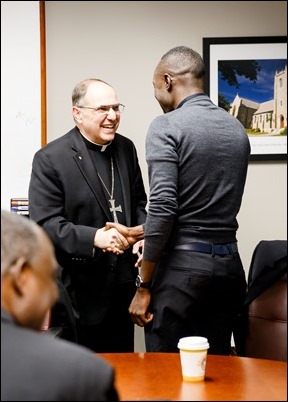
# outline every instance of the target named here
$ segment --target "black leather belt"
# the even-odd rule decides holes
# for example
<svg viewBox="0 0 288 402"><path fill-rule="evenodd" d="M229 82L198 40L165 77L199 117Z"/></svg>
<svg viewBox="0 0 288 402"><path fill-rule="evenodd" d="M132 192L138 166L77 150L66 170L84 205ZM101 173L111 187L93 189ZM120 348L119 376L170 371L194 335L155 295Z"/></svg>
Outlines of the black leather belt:
<svg viewBox="0 0 288 402"><path fill-rule="evenodd" d="M237 242L224 244L218 244L199 242L195 242L191 243L188 243L180 245L174 247L175 250L184 250L189 251L209 254L214 255L225 255L234 254L238 252Z"/></svg>

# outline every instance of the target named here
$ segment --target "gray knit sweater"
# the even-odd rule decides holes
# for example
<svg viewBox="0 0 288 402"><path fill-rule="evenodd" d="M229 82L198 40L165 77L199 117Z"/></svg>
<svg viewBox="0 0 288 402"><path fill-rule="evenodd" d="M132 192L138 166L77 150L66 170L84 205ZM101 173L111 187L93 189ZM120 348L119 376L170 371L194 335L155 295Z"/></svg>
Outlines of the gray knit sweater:
<svg viewBox="0 0 288 402"><path fill-rule="evenodd" d="M146 140L146 158L148 166L150 193L148 214L145 227L145 239L144 258L151 261L157 261L167 246L172 247L179 239L187 241L200 239L217 243L235 241L238 224L236 217L240 208L246 179L250 150L250 144L249 139L241 123L223 109L213 104L209 97L204 94L196 94L188 97L173 111L155 118L150 125Z"/></svg>

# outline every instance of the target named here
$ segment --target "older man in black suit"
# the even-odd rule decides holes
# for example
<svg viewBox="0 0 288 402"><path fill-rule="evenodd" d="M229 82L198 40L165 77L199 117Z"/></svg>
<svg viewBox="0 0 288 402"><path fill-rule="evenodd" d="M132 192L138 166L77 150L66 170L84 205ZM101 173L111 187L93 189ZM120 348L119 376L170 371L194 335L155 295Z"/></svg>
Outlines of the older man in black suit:
<svg viewBox="0 0 288 402"><path fill-rule="evenodd" d="M30 217L42 226L51 239L55 247L58 262L63 269L62 279L70 296L76 318L79 343L92 349L96 352L134 352L134 324L129 316L128 308L136 290L135 283L137 272L134 265L137 259L125 238L118 233L105 229L105 223L112 220L128 226L143 224L146 219L146 206L147 200L135 146L131 140L117 132L124 105L119 103L114 89L106 82L96 78L85 80L76 85L72 94L72 113L76 126L63 136L49 143L34 155L29 192L29 205Z"/></svg>

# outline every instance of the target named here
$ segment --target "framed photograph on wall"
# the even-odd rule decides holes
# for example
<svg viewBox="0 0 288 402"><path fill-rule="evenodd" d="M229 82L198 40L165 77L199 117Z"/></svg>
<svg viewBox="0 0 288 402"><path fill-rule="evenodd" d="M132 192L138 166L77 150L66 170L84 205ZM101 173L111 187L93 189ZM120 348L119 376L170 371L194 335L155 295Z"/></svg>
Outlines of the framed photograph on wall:
<svg viewBox="0 0 288 402"><path fill-rule="evenodd" d="M213 102L234 116L244 125L251 144L251 160L287 160L287 36L272 36L270 37L243 37L203 38L203 57L206 68L205 81L205 90Z"/></svg>

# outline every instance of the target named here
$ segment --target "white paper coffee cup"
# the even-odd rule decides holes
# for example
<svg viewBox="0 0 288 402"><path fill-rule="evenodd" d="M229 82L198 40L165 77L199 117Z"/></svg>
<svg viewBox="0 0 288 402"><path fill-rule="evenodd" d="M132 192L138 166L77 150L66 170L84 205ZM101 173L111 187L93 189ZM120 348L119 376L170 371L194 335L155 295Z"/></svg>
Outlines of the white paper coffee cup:
<svg viewBox="0 0 288 402"><path fill-rule="evenodd" d="M189 337L185 337L180 339L178 343L178 347L180 351L180 356L183 380L191 382L204 380L206 366L207 352L209 348L209 344L207 338L203 337L195 336L191 336Z"/></svg>

